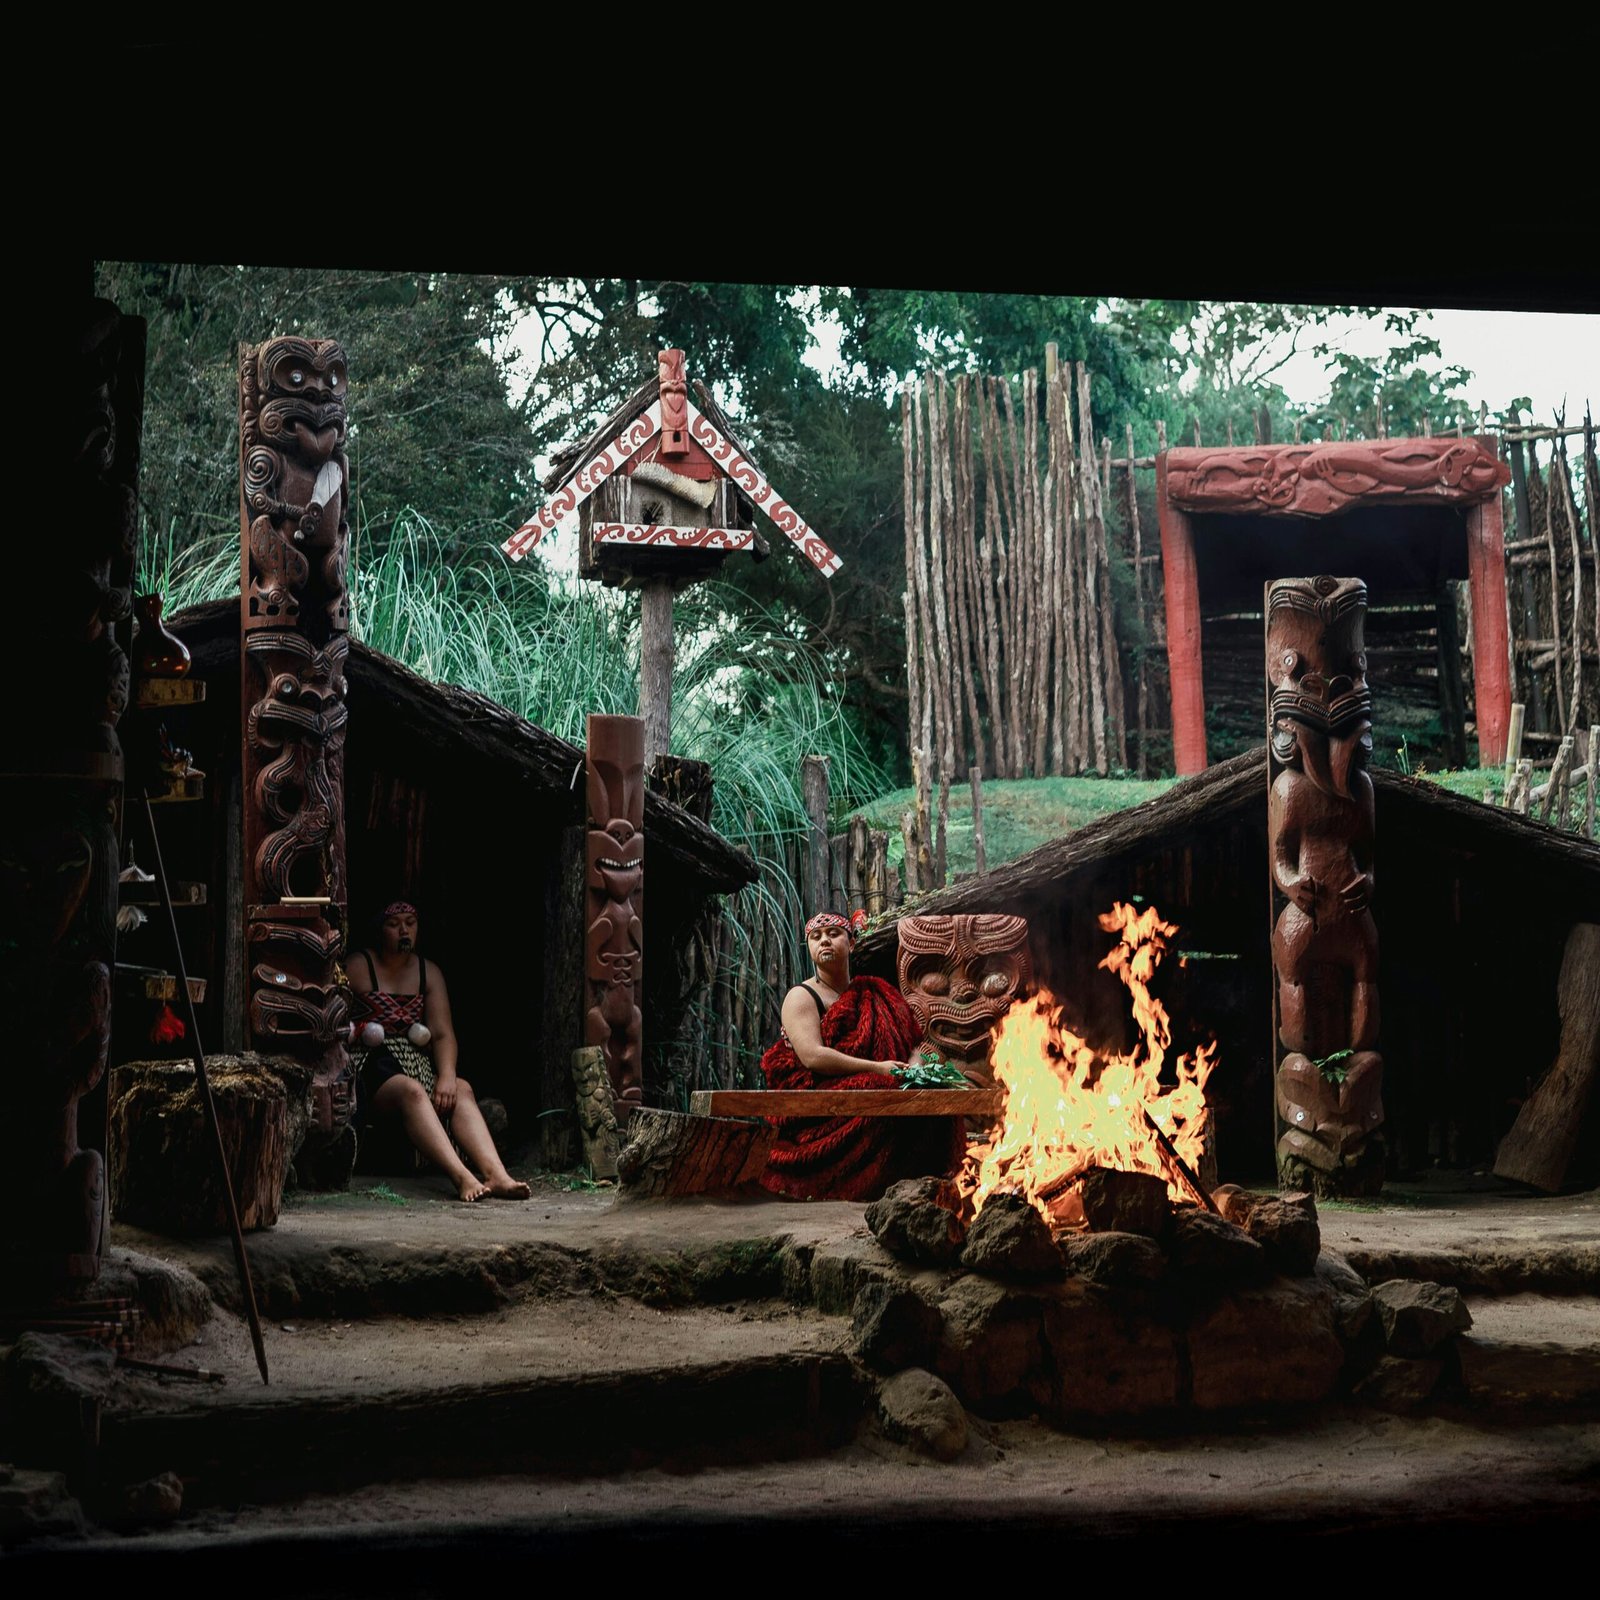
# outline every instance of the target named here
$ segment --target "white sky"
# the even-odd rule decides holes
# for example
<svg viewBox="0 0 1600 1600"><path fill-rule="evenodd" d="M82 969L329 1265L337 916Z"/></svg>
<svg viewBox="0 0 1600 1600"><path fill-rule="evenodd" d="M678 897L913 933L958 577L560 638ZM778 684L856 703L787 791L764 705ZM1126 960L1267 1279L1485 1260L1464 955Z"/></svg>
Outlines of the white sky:
<svg viewBox="0 0 1600 1600"><path fill-rule="evenodd" d="M1585 399L1600 407L1600 316L1529 312L1491 312L1448 309L1432 312L1416 330L1440 341L1443 365L1458 365L1474 373L1466 388L1474 411L1483 403L1495 414L1520 395L1532 398L1534 422L1550 425L1555 410L1565 404L1568 424L1581 422ZM1326 399L1329 385L1320 360L1302 350L1273 376L1293 401L1310 405ZM1330 325L1331 341L1359 355L1381 356L1388 341L1381 318L1368 322L1342 318Z"/></svg>
<svg viewBox="0 0 1600 1600"><path fill-rule="evenodd" d="M1585 399L1600 409L1600 317L1574 314L1448 310L1433 311L1421 320L1415 333L1438 339L1443 353L1438 361L1424 363L1430 370L1459 365L1474 374L1467 387L1471 410L1483 404L1497 414L1518 396L1530 397L1535 422L1548 425L1564 402L1569 424L1581 421ZM1387 332L1381 315L1373 319L1337 318L1302 342L1305 346L1271 376L1294 402L1310 406L1326 400L1331 385L1324 358L1315 357L1308 346L1325 342L1360 356L1381 357L1399 337ZM818 345L805 358L826 379L840 368L837 322L817 323Z"/></svg>

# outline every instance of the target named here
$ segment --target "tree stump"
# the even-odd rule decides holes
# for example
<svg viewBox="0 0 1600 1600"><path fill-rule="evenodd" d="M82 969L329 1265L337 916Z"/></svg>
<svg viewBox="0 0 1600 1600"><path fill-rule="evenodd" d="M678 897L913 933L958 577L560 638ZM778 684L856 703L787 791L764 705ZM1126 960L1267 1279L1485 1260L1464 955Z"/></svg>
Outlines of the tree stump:
<svg viewBox="0 0 1600 1600"><path fill-rule="evenodd" d="M1562 1026L1558 1059L1523 1105L1513 1126L1499 1145L1493 1171L1497 1176L1529 1184L1552 1194L1564 1188L1576 1155L1589 1101L1600 1073L1600 923L1578 923L1569 933L1559 979L1558 996ZM1586 1169L1580 1174L1586 1181L1592 1174Z"/></svg>
<svg viewBox="0 0 1600 1600"><path fill-rule="evenodd" d="M755 1182L762 1174L775 1133L765 1122L697 1116L659 1110L638 1110L629 1124L629 1141L617 1158L622 1195L629 1198L669 1197L732 1192Z"/></svg>
<svg viewBox="0 0 1600 1600"><path fill-rule="evenodd" d="M229 1230L226 1202L194 1068L191 1063L162 1060L127 1063L112 1072L110 1092L111 1210L116 1219L176 1236L220 1234ZM207 1067L242 1229L270 1228L277 1220L286 1174L309 1122L310 1069L287 1058L249 1054L209 1057Z"/></svg>

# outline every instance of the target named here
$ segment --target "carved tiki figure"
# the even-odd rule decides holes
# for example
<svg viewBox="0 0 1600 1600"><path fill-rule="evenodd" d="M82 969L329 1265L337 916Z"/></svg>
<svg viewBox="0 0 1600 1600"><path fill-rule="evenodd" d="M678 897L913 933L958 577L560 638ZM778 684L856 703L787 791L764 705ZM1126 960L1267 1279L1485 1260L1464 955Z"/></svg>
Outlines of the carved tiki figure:
<svg viewBox="0 0 1600 1600"><path fill-rule="evenodd" d="M1271 940L1276 976L1276 1032L1283 1053L1276 1070L1279 1170L1283 1181L1327 1193L1373 1192L1382 1182L1382 1061L1376 1050L1379 1025L1377 932L1373 917L1374 791L1368 768L1372 748L1371 705L1364 646L1365 586L1358 579L1322 577L1273 581L1267 593L1267 668L1269 703L1269 852L1277 915Z"/></svg>
<svg viewBox="0 0 1600 1600"><path fill-rule="evenodd" d="M913 915L899 920L898 978L900 989L929 1041L977 1087L994 1088L990 1065L993 1029L1014 1001L1031 988L1032 970L1026 918L1006 914Z"/></svg>
<svg viewBox="0 0 1600 1600"><path fill-rule="evenodd" d="M346 719L348 481L345 353L335 341L283 337L241 351L242 583L245 886L250 1030L257 1046L295 1054L312 1067L315 1126L321 1139L354 1153L346 1130L353 1107L345 1038L351 1010L337 971L346 908L343 759ZM343 1162L337 1157L323 1164L339 1175Z"/></svg>
<svg viewBox="0 0 1600 1600"><path fill-rule="evenodd" d="M616 1119L625 1128L633 1110L642 1105L642 963L644 751L644 722L638 717L590 715L587 720L587 799L589 823L586 845L586 927L585 970L588 993L584 1043L603 1049L607 1073L616 1097Z"/></svg>

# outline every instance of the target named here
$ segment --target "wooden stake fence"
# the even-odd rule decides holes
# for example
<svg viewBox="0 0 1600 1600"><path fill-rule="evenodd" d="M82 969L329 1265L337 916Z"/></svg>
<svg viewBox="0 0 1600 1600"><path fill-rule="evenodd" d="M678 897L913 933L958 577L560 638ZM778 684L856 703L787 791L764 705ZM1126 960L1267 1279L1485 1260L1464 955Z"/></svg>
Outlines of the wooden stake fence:
<svg viewBox="0 0 1600 1600"><path fill-rule="evenodd" d="M1046 347L1043 375L1031 368L1019 380L931 373L902 391L907 582L905 604L913 754L918 801L911 839L912 881L925 888L940 882L939 839L946 789L968 769L1009 778L1127 767L1129 750L1123 658L1113 603L1112 560L1133 562L1141 638L1155 634L1146 606L1161 597L1158 580L1145 581L1142 530L1114 557L1106 517L1113 471L1122 470L1128 527L1139 527L1134 470L1154 463L1134 456L1131 428L1122 459L1093 435L1089 374L1083 363L1062 363L1055 345ZM1149 665L1140 651L1138 750L1148 765L1151 695ZM932 878L921 877L925 849Z"/></svg>

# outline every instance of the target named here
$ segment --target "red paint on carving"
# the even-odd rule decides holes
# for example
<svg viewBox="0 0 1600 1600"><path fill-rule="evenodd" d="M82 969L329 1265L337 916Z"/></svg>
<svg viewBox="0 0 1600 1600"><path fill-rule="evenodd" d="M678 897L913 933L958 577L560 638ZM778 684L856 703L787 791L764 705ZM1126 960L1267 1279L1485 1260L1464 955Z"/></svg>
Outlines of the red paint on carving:
<svg viewBox="0 0 1600 1600"><path fill-rule="evenodd" d="M1350 441L1229 448L1179 448L1168 451L1167 497L1182 510L1201 513L1250 512L1273 515L1324 516L1345 510L1357 503L1393 503L1424 499L1468 506L1488 498L1509 481L1509 469L1481 439L1440 438Z"/></svg>
<svg viewBox="0 0 1600 1600"><path fill-rule="evenodd" d="M1207 765L1200 601L1197 563L1189 517L1169 499L1169 460L1180 452L1168 451L1157 458L1158 511L1164 573L1175 768L1179 778L1202 772Z"/></svg>
<svg viewBox="0 0 1600 1600"><path fill-rule="evenodd" d="M1467 540L1477 730L1480 767L1497 766L1504 760L1510 720L1511 690L1503 521L1499 493L1467 513Z"/></svg>
<svg viewBox="0 0 1600 1600"><path fill-rule="evenodd" d="M688 429L687 392L683 350L667 349L658 353L659 390L661 402L662 456L675 457L683 455L689 447Z"/></svg>

